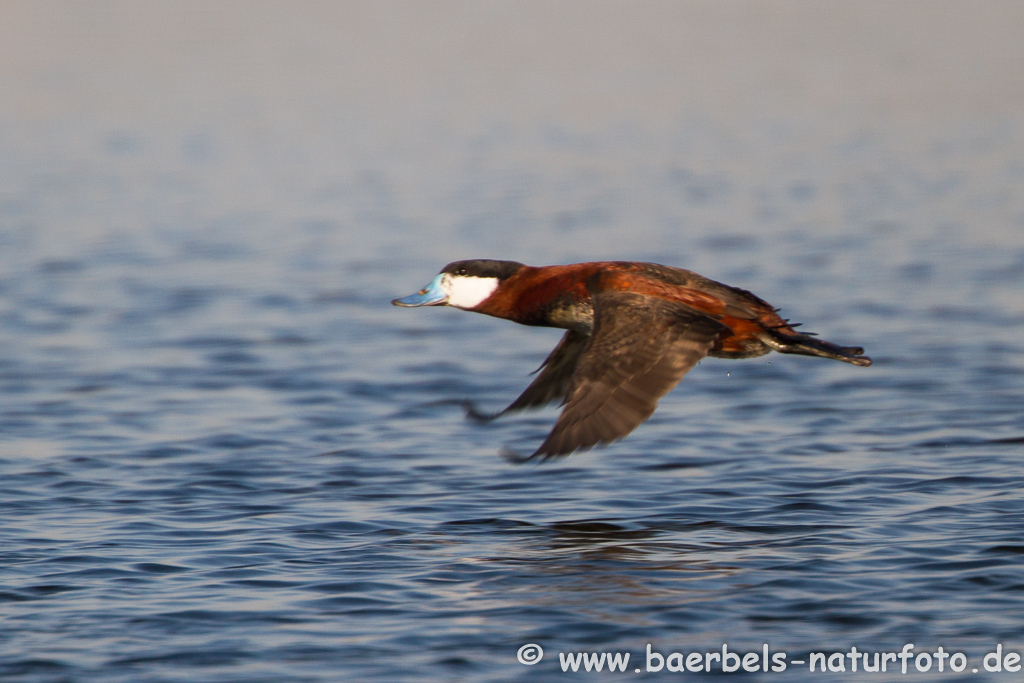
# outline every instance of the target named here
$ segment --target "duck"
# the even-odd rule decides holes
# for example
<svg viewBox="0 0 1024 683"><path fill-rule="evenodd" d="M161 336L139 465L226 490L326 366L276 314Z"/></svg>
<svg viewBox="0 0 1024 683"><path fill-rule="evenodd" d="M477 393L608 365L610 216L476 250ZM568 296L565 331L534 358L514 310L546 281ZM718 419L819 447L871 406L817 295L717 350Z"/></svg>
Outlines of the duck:
<svg viewBox="0 0 1024 683"><path fill-rule="evenodd" d="M537 376L518 398L498 413L484 414L467 402L467 415L478 420L490 420L509 413L561 401L563 408L548 436L531 456L504 455L517 462L558 458L622 439L653 415L659 401L700 361L707 356L730 359L754 358L774 352L826 358L865 367L873 364L862 348L837 345L795 330L798 326L779 316L778 310L751 292L706 278L689 270L647 262L605 261L535 267L508 260L476 259L450 262L418 293L391 301L399 307L449 306L526 325L565 329L565 334L537 370Z"/></svg>

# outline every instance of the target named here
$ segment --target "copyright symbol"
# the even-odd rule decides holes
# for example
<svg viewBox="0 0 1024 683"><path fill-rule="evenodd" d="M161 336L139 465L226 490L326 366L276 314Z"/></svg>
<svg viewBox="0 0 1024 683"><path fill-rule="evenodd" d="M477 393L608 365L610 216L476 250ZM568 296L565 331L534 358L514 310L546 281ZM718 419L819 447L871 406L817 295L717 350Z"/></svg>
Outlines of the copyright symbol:
<svg viewBox="0 0 1024 683"><path fill-rule="evenodd" d="M518 661L524 665L531 666L540 662L543 657L543 650L540 645L529 643L519 648L517 655Z"/></svg>

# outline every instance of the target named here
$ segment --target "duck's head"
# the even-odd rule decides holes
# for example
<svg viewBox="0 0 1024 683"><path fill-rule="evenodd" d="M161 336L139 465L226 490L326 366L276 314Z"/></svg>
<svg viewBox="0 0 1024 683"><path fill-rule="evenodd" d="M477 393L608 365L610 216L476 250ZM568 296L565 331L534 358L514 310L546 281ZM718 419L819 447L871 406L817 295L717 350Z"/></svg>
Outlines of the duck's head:
<svg viewBox="0 0 1024 683"><path fill-rule="evenodd" d="M452 262L444 267L441 271L431 282L418 292L409 296L393 300L391 304L406 307L431 306L445 305L467 310L475 309L488 299L499 287L501 283L525 266L519 262L483 259Z"/></svg>

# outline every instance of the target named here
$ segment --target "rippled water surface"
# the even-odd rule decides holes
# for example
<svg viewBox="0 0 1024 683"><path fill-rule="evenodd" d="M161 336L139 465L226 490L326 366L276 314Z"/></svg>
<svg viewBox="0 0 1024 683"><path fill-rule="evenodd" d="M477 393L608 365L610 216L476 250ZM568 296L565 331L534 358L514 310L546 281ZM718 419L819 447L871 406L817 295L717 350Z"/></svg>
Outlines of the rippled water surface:
<svg viewBox="0 0 1024 683"><path fill-rule="evenodd" d="M646 652L783 652L793 662L817 652L964 652L976 680L1014 680L1022 674L984 672L986 652L1024 653L1024 79L1024 13L1010 3L840 4L368 4L9 4L3 9L0 192L0 681L142 681L563 680L559 653L630 653L628 672L602 675L657 680L702 674L646 671ZM555 407L479 425L463 418L461 399L495 410L517 397L560 334L447 309L394 309L388 300L420 289L446 261L474 257L510 258L538 265L600 259L648 260L684 267L755 292L826 340L866 346L873 368L791 356L702 361L639 430L615 445L537 467L508 464L498 449L535 449L558 415ZM745 673L748 680L812 679L805 665L790 664L786 674ZM516 656L525 643L542 645L544 660L527 667ZM895 664L870 680L904 679Z"/></svg>

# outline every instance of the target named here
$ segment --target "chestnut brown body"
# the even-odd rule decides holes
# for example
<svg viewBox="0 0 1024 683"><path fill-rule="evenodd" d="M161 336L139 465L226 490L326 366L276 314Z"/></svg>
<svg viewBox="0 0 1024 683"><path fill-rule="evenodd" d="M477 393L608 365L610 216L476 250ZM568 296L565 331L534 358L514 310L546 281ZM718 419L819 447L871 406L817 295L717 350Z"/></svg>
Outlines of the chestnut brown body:
<svg viewBox="0 0 1024 683"><path fill-rule="evenodd" d="M410 306L447 304L526 325L567 329L565 336L544 362L536 379L512 404L498 414L485 416L471 408L470 414L479 419L491 419L505 413L561 399L566 406L548 438L530 458L559 456L624 437L652 414L658 402L702 357L751 358L773 351L829 358L861 366L872 364L860 347L842 347L799 332L769 304L750 292L711 280L691 271L652 263L612 261L536 267L508 261L477 260L453 262L444 268L434 282L417 295L394 301L397 305ZM453 292L463 283L471 283L480 300L450 297L438 288Z"/></svg>

